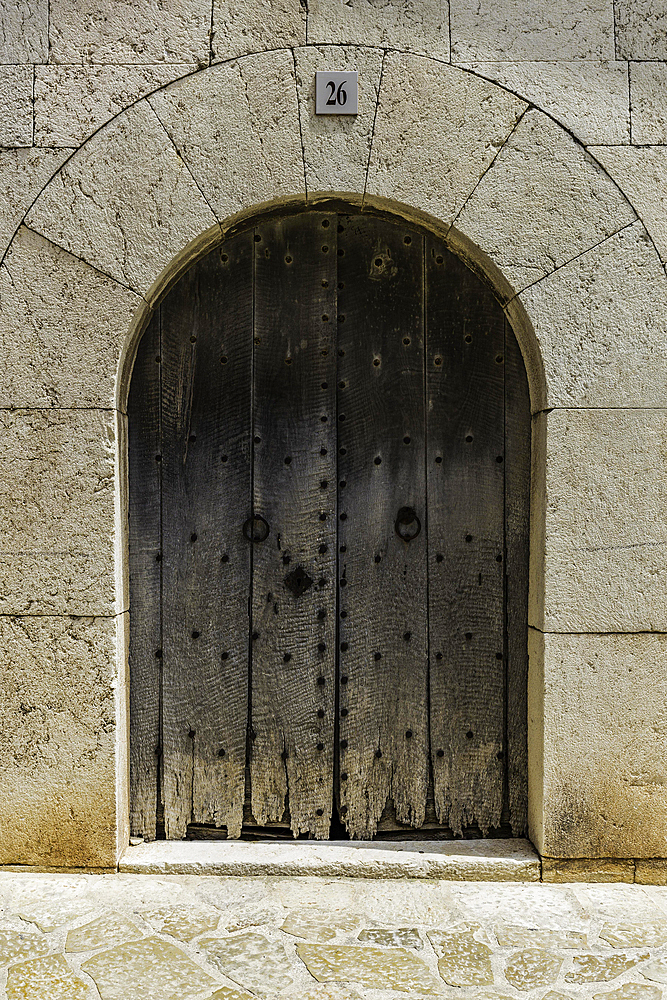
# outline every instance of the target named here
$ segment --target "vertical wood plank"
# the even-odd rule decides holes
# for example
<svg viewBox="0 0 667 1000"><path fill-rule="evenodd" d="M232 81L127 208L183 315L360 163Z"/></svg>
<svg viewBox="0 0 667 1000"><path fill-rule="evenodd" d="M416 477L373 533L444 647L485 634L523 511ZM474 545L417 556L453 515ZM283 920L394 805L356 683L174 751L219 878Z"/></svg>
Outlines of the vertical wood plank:
<svg viewBox="0 0 667 1000"><path fill-rule="evenodd" d="M484 835L500 823L503 803L505 702L503 555L504 551L504 315L488 288L434 237L427 239L427 474L429 525L430 718L435 805L438 819L459 835L464 827L477 823Z"/></svg>
<svg viewBox="0 0 667 1000"><path fill-rule="evenodd" d="M243 812L248 686L248 601L250 578L250 551L241 529L249 513L251 490L250 424L252 373L252 233L244 233L232 239L193 266L162 306L163 402L163 713L165 831L168 839L183 837L190 821L226 826L230 837L240 836Z"/></svg>
<svg viewBox="0 0 667 1000"><path fill-rule="evenodd" d="M140 342L134 367L128 402L128 446L130 493L129 518L130 605L131 625L129 657L130 675L130 827L132 835L155 839L156 829L160 727L161 609L161 565L159 559L161 548L161 466L155 457L161 453L160 399L160 317L158 312L151 321Z"/></svg>
<svg viewBox="0 0 667 1000"><path fill-rule="evenodd" d="M531 412L526 370L516 337L506 320L505 327L505 502L506 536L507 730L509 815L513 836L523 836L527 828L527 689L528 655L527 649L531 448Z"/></svg>
<svg viewBox="0 0 667 1000"><path fill-rule="evenodd" d="M339 492L340 708L340 811L352 838L372 838L387 801L392 800L397 821L418 827L424 820L428 773L427 649L427 513L425 508L423 238L371 216L341 218L339 270L338 463ZM400 508L413 508L421 523L421 533L409 543L398 536L394 525Z"/></svg>
<svg viewBox="0 0 667 1000"><path fill-rule="evenodd" d="M288 803L291 831L325 839L329 834L332 807L335 649L335 370L336 216L315 213L262 223L255 231L254 424L254 511L271 526L267 539L253 546L251 810L258 825L281 821ZM307 577L312 581L298 597L287 586L288 573L294 586Z"/></svg>

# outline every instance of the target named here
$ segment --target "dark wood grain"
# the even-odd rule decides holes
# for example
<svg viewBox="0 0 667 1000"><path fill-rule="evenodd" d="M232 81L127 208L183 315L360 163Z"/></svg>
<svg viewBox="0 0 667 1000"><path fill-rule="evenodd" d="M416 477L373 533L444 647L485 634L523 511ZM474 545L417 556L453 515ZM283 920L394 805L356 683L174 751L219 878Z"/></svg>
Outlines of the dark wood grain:
<svg viewBox="0 0 667 1000"><path fill-rule="evenodd" d="M339 270L339 459L340 713L340 810L352 838L372 838L388 800L392 800L397 820L418 827L424 818L428 772L427 639L427 520L425 506L424 440L423 238L400 227L388 227L374 216L341 219ZM398 536L394 527L399 509L413 507L422 525L420 534L409 543Z"/></svg>
<svg viewBox="0 0 667 1000"><path fill-rule="evenodd" d="M476 821L484 834L500 824L503 803L505 702L503 557L504 543L504 315L489 290L439 240L427 239L427 479L429 532L430 721L435 802L438 818L456 833Z"/></svg>
<svg viewBox="0 0 667 1000"><path fill-rule="evenodd" d="M335 542L336 518L335 443L335 376L336 216L316 213L263 223L255 231L254 424L254 511L267 520L271 530L265 541L254 545L252 611L252 722L251 769L252 812L258 825L281 820L288 806L292 833L328 838L332 811L335 649ZM306 574L313 583L297 597L285 583L289 573Z"/></svg>
<svg viewBox="0 0 667 1000"><path fill-rule="evenodd" d="M161 614L161 472L161 466L155 457L161 453L160 399L161 386L160 347L160 313L154 316L141 341L136 357L128 403L128 446L131 495L129 514L130 604L131 625L129 658L130 676L130 828L133 835L153 840L156 832L160 732Z"/></svg>
<svg viewBox="0 0 667 1000"><path fill-rule="evenodd" d="M506 320L505 329L505 460L506 581L507 731L509 816L513 836L523 836L527 829L528 771L527 730L527 691L528 657L527 647L531 447L531 410L526 370L516 337Z"/></svg>
<svg viewBox="0 0 667 1000"><path fill-rule="evenodd" d="M245 232L195 264L163 304L162 337L163 367L163 717L165 826L167 838L183 837L190 819L227 827L231 836L240 835L243 809L248 685L248 600L250 577L250 547L241 530L249 511L251 475L250 439L252 336L252 234Z"/></svg>

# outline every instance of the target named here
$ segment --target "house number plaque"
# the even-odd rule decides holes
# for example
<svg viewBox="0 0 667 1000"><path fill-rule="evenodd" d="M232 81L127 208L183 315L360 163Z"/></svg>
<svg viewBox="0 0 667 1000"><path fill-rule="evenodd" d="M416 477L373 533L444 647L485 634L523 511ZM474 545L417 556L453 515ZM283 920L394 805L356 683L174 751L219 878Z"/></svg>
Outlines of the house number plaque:
<svg viewBox="0 0 667 1000"><path fill-rule="evenodd" d="M316 72L316 115L358 115L358 71L326 71L324 72Z"/></svg>

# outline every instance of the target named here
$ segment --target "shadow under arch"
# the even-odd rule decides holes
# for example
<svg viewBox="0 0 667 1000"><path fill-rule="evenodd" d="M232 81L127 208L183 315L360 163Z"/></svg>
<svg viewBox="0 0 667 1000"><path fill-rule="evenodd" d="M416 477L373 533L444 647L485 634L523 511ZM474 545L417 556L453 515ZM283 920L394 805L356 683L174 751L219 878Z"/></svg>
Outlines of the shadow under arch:
<svg viewBox="0 0 667 1000"><path fill-rule="evenodd" d="M385 199L364 197L358 194L322 192L305 198L297 197L261 204L228 219L224 223L209 230L190 243L168 266L153 286L149 300L137 315L125 343L117 385L119 411L126 412L134 362L141 338L161 302L190 267L228 239L268 219L300 214L311 211L352 212L380 218L392 223L405 223L415 230L438 237L491 291L502 308L515 335L523 358L529 390L531 411L535 417L545 408L546 385L542 360L532 325L515 291L490 258L460 231L408 206ZM544 467L543 422L539 418L532 423L532 438L530 580L530 606L535 607L543 591L540 569L543 564L543 471ZM529 749L529 773L534 774L539 754L532 761ZM123 550L124 568L130 563L127 542ZM529 784L528 810L530 815L531 788ZM121 495L129 496L126 486Z"/></svg>

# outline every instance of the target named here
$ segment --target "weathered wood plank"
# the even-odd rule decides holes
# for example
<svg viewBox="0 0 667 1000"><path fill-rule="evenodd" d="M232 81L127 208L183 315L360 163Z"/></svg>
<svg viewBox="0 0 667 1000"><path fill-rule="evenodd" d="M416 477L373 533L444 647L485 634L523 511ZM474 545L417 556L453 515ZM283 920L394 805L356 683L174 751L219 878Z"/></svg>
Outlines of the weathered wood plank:
<svg viewBox="0 0 667 1000"><path fill-rule="evenodd" d="M438 239L427 238L427 474L429 535L430 719L435 802L438 818L456 833L476 821L484 834L500 823L503 802L505 705L503 554L504 550L504 315L489 290Z"/></svg>
<svg viewBox="0 0 667 1000"><path fill-rule="evenodd" d="M138 348L128 401L128 448L130 493L129 516L130 606L131 622L129 659L130 677L130 827L132 835L155 839L156 829L160 733L161 635L161 473L161 466L155 457L161 453L160 399L161 386L160 355L160 316L157 312L146 330Z"/></svg>
<svg viewBox="0 0 667 1000"><path fill-rule="evenodd" d="M397 820L417 827L424 820L428 773L427 648L427 518L425 508L423 238L400 227L390 227L371 216L341 218L339 270L339 434L340 738L339 809L352 838L372 838L387 802L392 798ZM397 535L395 524L400 508L413 508L422 525L419 535L408 543ZM415 523L404 525L406 533L415 529Z"/></svg>
<svg viewBox="0 0 667 1000"><path fill-rule="evenodd" d="M241 530L249 513L251 490L250 424L252 373L252 233L238 235L197 263L182 279L163 305L162 336L163 374L163 714L165 830L168 839L182 837L190 821L226 826L231 837L240 836L243 810L248 688L248 600L250 580L250 547Z"/></svg>
<svg viewBox="0 0 667 1000"><path fill-rule="evenodd" d="M255 232L254 425L254 511L271 526L267 539L253 545L251 802L253 815L259 826L282 819L287 803L292 832L328 838L332 811L335 645L335 535L336 519L335 412L335 336L336 216L316 213L263 223ZM313 582L298 596L288 588L287 575L298 592L307 577Z"/></svg>
<svg viewBox="0 0 667 1000"><path fill-rule="evenodd" d="M510 822L514 836L523 836L527 828L527 690L528 656L527 650L531 443L531 410L526 372L520 349L513 331L506 320L505 333L505 463L506 572L507 691L507 760Z"/></svg>

